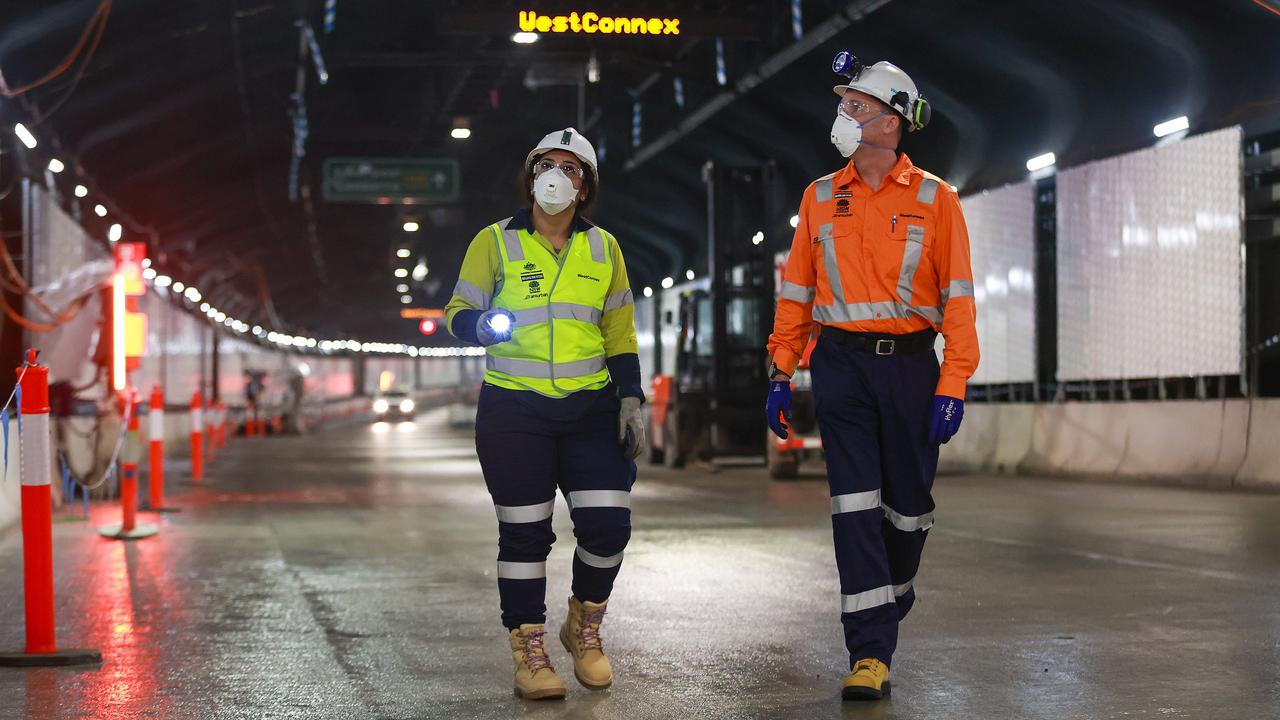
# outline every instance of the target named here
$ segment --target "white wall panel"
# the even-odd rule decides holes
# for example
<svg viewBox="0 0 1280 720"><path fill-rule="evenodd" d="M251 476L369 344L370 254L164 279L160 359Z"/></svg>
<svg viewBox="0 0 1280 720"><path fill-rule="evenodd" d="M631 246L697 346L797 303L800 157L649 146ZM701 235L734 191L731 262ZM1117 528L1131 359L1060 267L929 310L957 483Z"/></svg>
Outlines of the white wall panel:
<svg viewBox="0 0 1280 720"><path fill-rule="evenodd" d="M1058 377L1064 380L1231 374L1241 373L1242 276L1241 229L1243 207L1241 189L1241 130L1237 126L1059 172L1057 180L1058 319Z"/></svg>
<svg viewBox="0 0 1280 720"><path fill-rule="evenodd" d="M965 197L962 206L969 235L981 360L971 383L1007 383L1034 382L1036 369L1035 356L1036 339L1035 310L1034 185L1027 181Z"/></svg>

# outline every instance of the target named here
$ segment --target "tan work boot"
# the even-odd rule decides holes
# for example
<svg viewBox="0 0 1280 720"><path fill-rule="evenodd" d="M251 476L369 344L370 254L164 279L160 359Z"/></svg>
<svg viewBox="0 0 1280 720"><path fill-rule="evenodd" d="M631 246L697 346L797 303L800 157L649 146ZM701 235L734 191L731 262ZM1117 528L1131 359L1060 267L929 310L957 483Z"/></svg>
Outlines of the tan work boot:
<svg viewBox="0 0 1280 720"><path fill-rule="evenodd" d="M573 656L575 676L582 685L593 690L600 690L610 687L612 680L612 671L610 662L603 650L599 632L607 607L607 601L600 603L582 602L570 595L568 616L560 632L560 638L564 646Z"/></svg>
<svg viewBox="0 0 1280 720"><path fill-rule="evenodd" d="M528 700L549 699L563 699L566 694L566 688L563 681L555 672L545 650L543 642L545 633L544 626L540 624L524 624L510 632L510 644L515 665L515 691L518 696Z"/></svg>
<svg viewBox="0 0 1280 720"><path fill-rule="evenodd" d="M845 700L878 700L890 696L891 686L888 678L889 674L888 667L879 660L872 658L866 658L857 661L853 669L845 680L841 696Z"/></svg>

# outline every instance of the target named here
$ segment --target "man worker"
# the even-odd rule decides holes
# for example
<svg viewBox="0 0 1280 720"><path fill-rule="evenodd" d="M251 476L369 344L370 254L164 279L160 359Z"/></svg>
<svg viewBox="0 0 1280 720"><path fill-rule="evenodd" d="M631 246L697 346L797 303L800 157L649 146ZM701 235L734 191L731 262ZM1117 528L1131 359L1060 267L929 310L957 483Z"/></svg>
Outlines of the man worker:
<svg viewBox="0 0 1280 720"><path fill-rule="evenodd" d="M840 98L830 140L849 162L843 169L814 181L804 192L768 347L772 361L766 410L769 428L786 439L791 399L789 381L817 323L819 335L810 358L817 417L827 462L835 550L842 594L842 622L851 669L841 692L846 700L877 700L890 694L889 670L897 643L898 627L916 600L914 583L934 507L931 495L940 444L949 441L961 423L966 384L979 360L968 236L957 194L947 182L917 167L897 148L904 133L922 129L928 123L929 107L905 72L885 60L866 67L847 53L839 53L832 68L849 79L834 89ZM939 331L946 341L941 366L933 349Z"/></svg>

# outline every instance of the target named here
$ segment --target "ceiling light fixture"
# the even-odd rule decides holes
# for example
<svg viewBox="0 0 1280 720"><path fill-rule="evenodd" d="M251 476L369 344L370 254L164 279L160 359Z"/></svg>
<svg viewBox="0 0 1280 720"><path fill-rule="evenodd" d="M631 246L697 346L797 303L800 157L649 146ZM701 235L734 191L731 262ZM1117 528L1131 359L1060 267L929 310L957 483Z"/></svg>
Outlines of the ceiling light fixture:
<svg viewBox="0 0 1280 720"><path fill-rule="evenodd" d="M1157 138L1161 138L1171 134L1187 130L1189 127L1189 122L1187 116L1182 116L1154 125L1153 132Z"/></svg>
<svg viewBox="0 0 1280 720"><path fill-rule="evenodd" d="M14 125L14 132L28 149L34 149L38 144L35 137L31 133L21 122Z"/></svg>
<svg viewBox="0 0 1280 720"><path fill-rule="evenodd" d="M1056 158L1053 152L1049 152L1033 157L1026 162L1026 167L1029 172L1035 172L1047 168L1056 164Z"/></svg>

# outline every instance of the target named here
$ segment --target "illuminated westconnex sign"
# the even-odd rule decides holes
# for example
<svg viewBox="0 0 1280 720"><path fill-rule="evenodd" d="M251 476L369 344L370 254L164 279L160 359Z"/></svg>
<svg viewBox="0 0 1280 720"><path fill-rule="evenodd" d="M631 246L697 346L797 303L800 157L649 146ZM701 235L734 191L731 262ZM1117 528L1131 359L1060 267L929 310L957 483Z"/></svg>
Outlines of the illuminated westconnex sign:
<svg viewBox="0 0 1280 720"><path fill-rule="evenodd" d="M680 35L679 18L603 17L595 12L573 13L555 16L541 15L534 11L519 11L519 31L524 32L551 33L621 34Z"/></svg>

